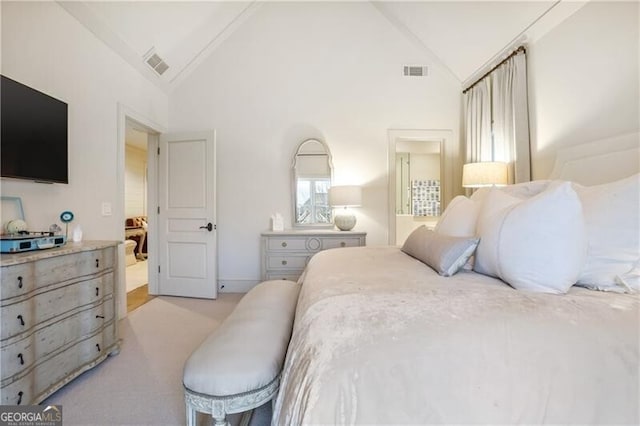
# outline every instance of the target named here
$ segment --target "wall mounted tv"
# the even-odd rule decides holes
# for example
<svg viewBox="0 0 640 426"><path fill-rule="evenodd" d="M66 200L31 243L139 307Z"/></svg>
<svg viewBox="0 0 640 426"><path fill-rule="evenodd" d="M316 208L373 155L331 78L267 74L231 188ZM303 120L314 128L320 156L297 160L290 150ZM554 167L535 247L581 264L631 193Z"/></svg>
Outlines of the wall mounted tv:
<svg viewBox="0 0 640 426"><path fill-rule="evenodd" d="M4 76L0 76L0 120L1 124L0 155L0 176L5 177L31 180L43 182L68 183L68 107L66 103L47 95Z"/></svg>

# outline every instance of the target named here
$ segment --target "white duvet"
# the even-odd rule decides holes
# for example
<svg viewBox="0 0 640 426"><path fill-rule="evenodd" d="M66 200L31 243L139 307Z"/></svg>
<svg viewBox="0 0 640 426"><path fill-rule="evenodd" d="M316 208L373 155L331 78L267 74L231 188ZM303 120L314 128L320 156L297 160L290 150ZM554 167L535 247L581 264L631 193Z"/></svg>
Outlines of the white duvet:
<svg viewBox="0 0 640 426"><path fill-rule="evenodd" d="M284 368L280 390L274 409L273 424L382 424L483 423L487 424L546 423L597 423L602 424L639 423L639 300L637 295L603 293L574 287L564 296L517 291L498 280L470 272L462 272L450 278L440 277L427 266L392 247L330 249L315 255L307 267L297 309L293 333Z"/></svg>

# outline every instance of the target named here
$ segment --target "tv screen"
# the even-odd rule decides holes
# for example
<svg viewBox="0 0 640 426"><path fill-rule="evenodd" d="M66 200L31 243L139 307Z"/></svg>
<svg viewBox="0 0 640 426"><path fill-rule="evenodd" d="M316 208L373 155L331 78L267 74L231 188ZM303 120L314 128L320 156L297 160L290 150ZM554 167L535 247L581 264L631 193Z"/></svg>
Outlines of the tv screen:
<svg viewBox="0 0 640 426"><path fill-rule="evenodd" d="M0 173L2 177L25 179L46 182L68 183L68 131L67 127L68 107L66 103L24 85L2 75L0 85L1 158Z"/></svg>

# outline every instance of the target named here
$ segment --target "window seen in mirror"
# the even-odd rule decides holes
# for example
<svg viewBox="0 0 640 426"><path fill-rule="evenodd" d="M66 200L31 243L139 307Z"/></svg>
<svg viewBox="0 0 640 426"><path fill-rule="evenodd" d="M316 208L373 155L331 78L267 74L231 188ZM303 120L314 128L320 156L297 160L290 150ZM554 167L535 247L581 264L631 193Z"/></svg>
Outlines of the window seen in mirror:
<svg viewBox="0 0 640 426"><path fill-rule="evenodd" d="M323 178L311 179L299 178L297 182L297 198L296 213L297 223L301 224L322 223L332 223L331 210L328 200L328 192L331 182L329 178Z"/></svg>

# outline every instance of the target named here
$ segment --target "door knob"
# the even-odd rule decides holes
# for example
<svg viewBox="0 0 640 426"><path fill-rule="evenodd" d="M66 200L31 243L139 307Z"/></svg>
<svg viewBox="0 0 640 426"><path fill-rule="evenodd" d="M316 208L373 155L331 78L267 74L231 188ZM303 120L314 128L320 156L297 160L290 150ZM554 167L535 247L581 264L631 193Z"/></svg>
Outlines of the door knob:
<svg viewBox="0 0 640 426"><path fill-rule="evenodd" d="M213 227L212 223L209 222L206 226L200 226L199 229L207 229L210 233L213 229Z"/></svg>

